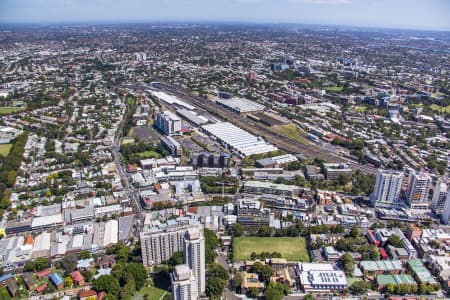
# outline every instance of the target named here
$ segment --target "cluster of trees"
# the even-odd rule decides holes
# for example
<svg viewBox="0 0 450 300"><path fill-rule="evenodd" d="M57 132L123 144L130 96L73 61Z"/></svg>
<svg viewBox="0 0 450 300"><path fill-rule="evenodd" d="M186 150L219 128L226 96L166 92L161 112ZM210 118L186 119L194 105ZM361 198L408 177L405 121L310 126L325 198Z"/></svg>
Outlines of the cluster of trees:
<svg viewBox="0 0 450 300"><path fill-rule="evenodd" d="M271 266L268 265L264 265L259 262L257 262L251 267L250 272L252 273L256 273L261 281L267 283L270 281L270 277L273 276L274 272Z"/></svg>
<svg viewBox="0 0 450 300"><path fill-rule="evenodd" d="M26 106L27 106L27 110L33 110L45 107L58 105L59 99L52 97L47 96L45 95L41 92L38 93L38 94L29 101L27 101Z"/></svg>
<svg viewBox="0 0 450 300"><path fill-rule="evenodd" d="M394 247L398 248L402 247L402 241L399 236L392 234L394 235L391 235L388 239L388 243Z"/></svg>
<svg viewBox="0 0 450 300"><path fill-rule="evenodd" d="M107 294L107 299L130 299L135 292L140 290L146 283L148 276L148 274L144 266L140 263L129 263L119 262L113 269L110 275L103 275L92 282L92 287L97 291L105 291Z"/></svg>
<svg viewBox="0 0 450 300"><path fill-rule="evenodd" d="M124 117L123 132L123 136L126 136L130 130L133 126L133 114L135 113L137 106L137 98L133 96L129 96L126 101L127 105L126 113Z"/></svg>
<svg viewBox="0 0 450 300"><path fill-rule="evenodd" d="M345 252L341 257L339 261L346 275L349 276L351 275L354 269L354 261L352 257L349 253Z"/></svg>
<svg viewBox="0 0 450 300"><path fill-rule="evenodd" d="M139 242L135 244L133 249L132 249L128 246L127 246L122 242L117 243L111 246L106 249L106 254L111 255L111 254L116 256L116 259L118 263L125 263L132 262L141 263L142 261L141 250L141 246Z"/></svg>
<svg viewBox="0 0 450 300"><path fill-rule="evenodd" d="M357 295L362 295L366 293L371 286L372 285L368 282L364 281L356 281L349 286L349 290L352 294Z"/></svg>
<svg viewBox="0 0 450 300"><path fill-rule="evenodd" d="M206 294L212 299L220 299L223 290L226 286L229 278L229 275L226 269L219 264L213 263L208 266L207 274L206 272L207 279L206 284Z"/></svg>
<svg viewBox="0 0 450 300"><path fill-rule="evenodd" d="M335 245L336 249L340 251L353 252L357 252L361 254L364 260L380 260L380 255L378 249L373 245L369 245L363 238L359 238L355 239L350 237L346 237L338 240Z"/></svg>
<svg viewBox="0 0 450 300"><path fill-rule="evenodd" d="M264 296L266 300L282 300L284 295L289 295L290 291L289 287L281 283L277 282L271 282L267 287L264 292Z"/></svg>
<svg viewBox="0 0 450 300"><path fill-rule="evenodd" d="M373 190L375 182L375 176L371 174L364 174L358 170L353 172L352 176L341 174L337 179L332 181L328 180L311 180L309 181L302 177L296 176L293 180L289 180L282 178L277 178L276 183L292 184L304 187L309 187L313 189L342 190L345 192L360 195L369 195ZM351 186L347 185L351 182Z"/></svg>
<svg viewBox="0 0 450 300"><path fill-rule="evenodd" d="M211 230L205 228L204 230L205 246L205 260L206 264L212 263L214 262L215 254L214 250L219 246L219 241L215 233Z"/></svg>
<svg viewBox="0 0 450 300"><path fill-rule="evenodd" d="M137 142L139 143L131 144L127 144L121 145L120 151L122 155L127 162L131 164L137 164L143 157L139 156L138 153L149 151L155 152L160 156L164 157L170 154L161 144L154 145L150 143L146 143L142 141Z"/></svg>
<svg viewBox="0 0 450 300"><path fill-rule="evenodd" d="M358 241L362 241L358 227L354 226L355 227L352 227L347 237L353 239L358 239ZM317 239L313 242L311 242L310 246L313 250L321 248L329 245L320 239ZM340 248L349 250L351 246L350 247L352 241L354 240L348 240L342 239L344 240L339 243L341 243ZM335 231L337 230L341 231L345 229L344 228L338 225L340 227L336 227Z"/></svg>
<svg viewBox="0 0 450 300"><path fill-rule="evenodd" d="M232 177L208 176L202 176L200 179L202 190L207 193L215 193L217 194L222 193L222 182L224 182L223 185L223 189L225 193L229 193L233 194L237 192L238 186L238 182L237 178Z"/></svg>
<svg viewBox="0 0 450 300"><path fill-rule="evenodd" d="M48 259L44 257L39 257L33 261L27 261L24 266L24 271L27 272L39 272L49 267L50 265L50 263Z"/></svg>
<svg viewBox="0 0 450 300"><path fill-rule="evenodd" d="M439 172L442 176L446 171L446 163L442 163L444 162L438 160L437 155L433 153L428 156L426 160L427 162L427 168L429 168L431 170Z"/></svg>
<svg viewBox="0 0 450 300"><path fill-rule="evenodd" d="M352 150L362 150L364 147L364 141L361 139L356 139L349 141L344 140L336 138L332 141L332 144L341 146L347 149Z"/></svg>
<svg viewBox="0 0 450 300"><path fill-rule="evenodd" d="M226 204L232 201L232 198L227 196L221 197L223 196L214 196L213 195L212 200L205 201L195 203L196 206L221 206Z"/></svg>
<svg viewBox="0 0 450 300"><path fill-rule="evenodd" d="M275 252L263 252L259 253L253 252L251 253L250 258L252 260L260 259L261 260L273 258L281 258L282 256L282 254L274 251Z"/></svg>
<svg viewBox="0 0 450 300"><path fill-rule="evenodd" d="M0 216L4 215L3 214L3 210L9 207L10 203L9 199L11 190L15 182L17 174L17 170L19 169L22 159L24 149L27 139L27 134L21 134L12 141L12 145L11 149L9 153L6 157L0 156L0 178L3 178L0 181Z"/></svg>
<svg viewBox="0 0 450 300"><path fill-rule="evenodd" d="M418 285L405 284L407 283L401 284L396 284L388 283L384 289L385 293L390 294L402 295L409 294L417 294L418 290L419 290L417 286Z"/></svg>
<svg viewBox="0 0 450 300"><path fill-rule="evenodd" d="M421 284L418 286L414 284L406 284L408 283L394 285L396 284L394 284L390 283L385 286L384 291L385 293L390 294L402 295L409 294L418 294L423 295L430 294L441 289L439 284Z"/></svg>
<svg viewBox="0 0 450 300"><path fill-rule="evenodd" d="M292 237L296 237L301 236L306 237L312 234L335 233L342 234L345 232L345 228L339 224L335 226L317 225L307 227L300 221L295 221L295 224L287 228L280 229L273 232L272 236L281 237L285 237L289 236ZM236 223L232 225L231 232L234 237L238 237L244 235L247 231L250 235L269 236L269 231L272 232L272 229L266 230L263 225L257 232L253 232L249 229L244 228L240 223Z"/></svg>
<svg viewBox="0 0 450 300"><path fill-rule="evenodd" d="M430 294L436 291L439 291L440 289L440 285L438 284L420 284L418 290L420 295L421 294Z"/></svg>
<svg viewBox="0 0 450 300"><path fill-rule="evenodd" d="M375 175L371 174L365 174L361 172L357 169L352 175L352 188L351 192L352 194L361 195L368 195L372 192L375 185Z"/></svg>

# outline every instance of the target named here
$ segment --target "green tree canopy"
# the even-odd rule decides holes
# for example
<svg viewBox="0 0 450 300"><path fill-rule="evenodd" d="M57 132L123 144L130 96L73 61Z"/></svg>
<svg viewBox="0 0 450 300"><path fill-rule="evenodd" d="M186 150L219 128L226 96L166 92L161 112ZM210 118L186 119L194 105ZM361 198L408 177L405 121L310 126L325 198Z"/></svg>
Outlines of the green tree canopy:
<svg viewBox="0 0 450 300"><path fill-rule="evenodd" d="M119 294L120 288L119 282L114 276L110 275L103 275L93 281L92 286L97 292L104 291L111 295L117 296Z"/></svg>

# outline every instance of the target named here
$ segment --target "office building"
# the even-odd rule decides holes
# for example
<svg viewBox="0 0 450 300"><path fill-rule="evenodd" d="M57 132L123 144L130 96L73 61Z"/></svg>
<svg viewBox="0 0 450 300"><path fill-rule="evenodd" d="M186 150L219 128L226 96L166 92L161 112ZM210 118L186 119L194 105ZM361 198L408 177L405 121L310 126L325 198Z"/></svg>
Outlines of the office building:
<svg viewBox="0 0 450 300"><path fill-rule="evenodd" d="M403 247L406 251L409 259L416 259L418 256L417 251L399 228L393 228L392 230L392 234L397 235L400 239L402 242Z"/></svg>
<svg viewBox="0 0 450 300"><path fill-rule="evenodd" d="M371 196L371 200L372 206L387 205L396 205L399 199L403 180L404 176L403 173L392 170L384 170L378 169L376 177L376 181L374 191Z"/></svg>
<svg viewBox="0 0 450 300"><path fill-rule="evenodd" d="M298 161L297 157L291 154L284 154L286 155L281 155L279 156L261 159L256 161L256 166L262 168L273 168L278 167L285 166L291 163L292 162Z"/></svg>
<svg viewBox="0 0 450 300"><path fill-rule="evenodd" d="M166 223L155 222L149 227L144 227L143 231L140 233L140 237L142 252L142 257L144 266L150 266L160 264L164 261L168 260L176 251L185 251L185 236L189 229L195 230L194 229L202 230L201 224L194 220L187 218L179 218L175 220L170 220Z"/></svg>
<svg viewBox="0 0 450 300"><path fill-rule="evenodd" d="M205 292L205 240L203 235L203 231L198 228L194 228L186 232L184 243L184 258L185 262L193 272L195 279L197 283L197 289L200 295Z"/></svg>
<svg viewBox="0 0 450 300"><path fill-rule="evenodd" d="M281 195L292 198L298 197L302 190L299 186L293 185L278 184L269 182L255 181L250 180L245 182L243 188L244 192L249 193L266 194L270 194Z"/></svg>
<svg viewBox="0 0 450 300"><path fill-rule="evenodd" d="M239 204L237 216L237 222L243 226L248 227L259 228L264 225L269 226L270 224L270 211L266 210L261 207L261 202L256 200L246 199L240 199Z"/></svg>
<svg viewBox="0 0 450 300"><path fill-rule="evenodd" d="M178 116L168 111L164 111L166 112L161 112L157 114L156 118L155 123L154 125L162 132L166 135L173 135L180 134L181 132L181 120Z"/></svg>
<svg viewBox="0 0 450 300"><path fill-rule="evenodd" d="M447 196L446 201L445 203L443 212L441 216L441 222L444 224L448 224L450 217L450 191L447 191Z"/></svg>
<svg viewBox="0 0 450 300"><path fill-rule="evenodd" d="M415 208L426 209L429 207L428 198L428 193L431 180L430 176L424 173L420 172L414 172L410 174L409 179L407 195L407 201L411 208Z"/></svg>
<svg viewBox="0 0 450 300"><path fill-rule="evenodd" d="M194 300L199 299L199 294L197 288L197 283L192 271L188 265L184 264L175 266L175 270L171 274L172 296L172 300Z"/></svg>
<svg viewBox="0 0 450 300"><path fill-rule="evenodd" d="M432 212L438 215L440 215L443 213L445 205L447 198L447 192L448 188L447 183L446 184L447 179L440 179L436 184L433 194L431 206Z"/></svg>
<svg viewBox="0 0 450 300"><path fill-rule="evenodd" d="M323 169L325 176L327 180L336 180L338 179L340 175L345 175L351 177L352 173L352 171L348 166L347 164L341 163L324 163L323 165Z"/></svg>
<svg viewBox="0 0 450 300"><path fill-rule="evenodd" d="M229 154L225 153L211 153L204 151L202 152L193 152L191 155L191 161L193 166L203 168L201 167L216 168L224 168L229 167L231 161L231 157Z"/></svg>
<svg viewBox="0 0 450 300"><path fill-rule="evenodd" d="M162 136L160 140L161 140L161 142L162 146L166 148L172 156L177 157L181 156L183 152L182 147L178 142L177 140L170 136Z"/></svg>
<svg viewBox="0 0 450 300"><path fill-rule="evenodd" d="M341 291L346 288L348 288L348 284L347 279L343 271L335 270L331 264L323 263L299 263L298 270L299 268L299 275L301 288L306 292L320 292Z"/></svg>

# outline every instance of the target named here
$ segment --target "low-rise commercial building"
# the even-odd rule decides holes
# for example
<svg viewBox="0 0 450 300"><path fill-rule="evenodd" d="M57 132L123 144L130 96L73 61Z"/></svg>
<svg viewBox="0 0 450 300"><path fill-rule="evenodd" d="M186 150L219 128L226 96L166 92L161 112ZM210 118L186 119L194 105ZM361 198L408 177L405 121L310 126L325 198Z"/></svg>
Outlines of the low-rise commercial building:
<svg viewBox="0 0 450 300"><path fill-rule="evenodd" d="M301 288L306 292L319 292L341 291L349 287L346 276L344 272L335 270L331 264L311 263L299 263L298 267L299 269L299 275Z"/></svg>
<svg viewBox="0 0 450 300"><path fill-rule="evenodd" d="M299 186L293 185L277 184L268 182L254 181L247 181L244 185L244 192L250 193L263 194L270 194L283 195L289 197L297 197L302 189Z"/></svg>

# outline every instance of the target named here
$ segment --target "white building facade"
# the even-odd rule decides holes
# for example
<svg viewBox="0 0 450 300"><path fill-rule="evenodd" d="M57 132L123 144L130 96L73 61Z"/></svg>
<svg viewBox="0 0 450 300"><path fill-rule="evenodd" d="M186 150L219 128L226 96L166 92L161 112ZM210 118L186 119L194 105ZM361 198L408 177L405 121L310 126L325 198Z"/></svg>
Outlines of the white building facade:
<svg viewBox="0 0 450 300"><path fill-rule="evenodd" d="M394 205L398 204L399 199L404 176L403 173L392 170L384 170L378 169L376 177L376 181L374 191L371 196L371 200L372 206L376 206L381 204L388 205Z"/></svg>

